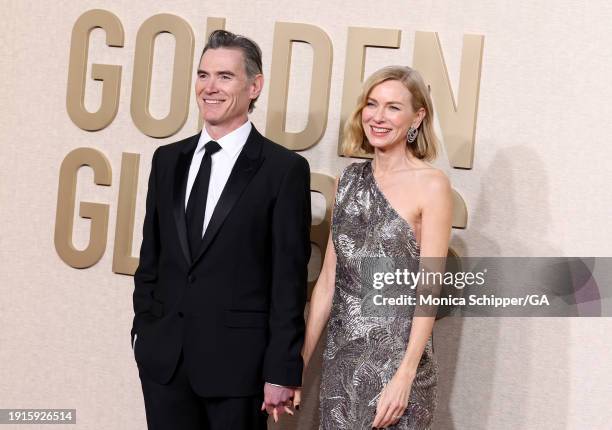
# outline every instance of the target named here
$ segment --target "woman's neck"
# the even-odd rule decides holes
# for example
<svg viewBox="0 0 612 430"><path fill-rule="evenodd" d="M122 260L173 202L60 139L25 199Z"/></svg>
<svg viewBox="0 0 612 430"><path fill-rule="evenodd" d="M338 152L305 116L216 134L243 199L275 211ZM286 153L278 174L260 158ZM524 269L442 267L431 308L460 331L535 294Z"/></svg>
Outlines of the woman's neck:
<svg viewBox="0 0 612 430"><path fill-rule="evenodd" d="M373 163L374 170L378 176L383 176L386 174L399 170L408 169L412 167L411 161L414 157L406 148L402 143L388 148L383 149L375 148Z"/></svg>

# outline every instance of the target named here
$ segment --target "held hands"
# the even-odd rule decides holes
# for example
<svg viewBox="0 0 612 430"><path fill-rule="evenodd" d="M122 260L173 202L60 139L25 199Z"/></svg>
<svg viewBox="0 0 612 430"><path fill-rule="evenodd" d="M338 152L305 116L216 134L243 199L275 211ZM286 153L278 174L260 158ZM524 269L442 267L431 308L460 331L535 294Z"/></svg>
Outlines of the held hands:
<svg viewBox="0 0 612 430"><path fill-rule="evenodd" d="M303 378L302 380L302 386L294 388L293 405L294 409L298 411L300 407L301 403L302 389L304 386L304 380ZM304 360L304 371L305 372L308 365L308 360ZM303 377L304 379L305 374L306 373L303 373Z"/></svg>
<svg viewBox="0 0 612 430"><path fill-rule="evenodd" d="M295 410L299 410L301 403L301 399L302 389L300 386L298 389L297 387L294 391L293 403Z"/></svg>
<svg viewBox="0 0 612 430"><path fill-rule="evenodd" d="M304 385L302 380L302 385L301 387L297 387L294 389L293 402L293 406L296 411L300 411L299 410L301 403L302 388ZM306 370L307 363L306 365L306 361L304 367Z"/></svg>
<svg viewBox="0 0 612 430"><path fill-rule="evenodd" d="M383 428L397 424L404 413L407 406L413 380L415 375L413 374L407 376L396 373L388 384L383 388L377 404L376 414L372 426L374 428Z"/></svg>
<svg viewBox="0 0 612 430"><path fill-rule="evenodd" d="M266 382L264 386L264 400L262 404L261 411L265 410L268 414L273 416L274 421L278 423L279 416L285 413L292 415L295 413L290 408L293 404L295 389L290 387L277 386Z"/></svg>

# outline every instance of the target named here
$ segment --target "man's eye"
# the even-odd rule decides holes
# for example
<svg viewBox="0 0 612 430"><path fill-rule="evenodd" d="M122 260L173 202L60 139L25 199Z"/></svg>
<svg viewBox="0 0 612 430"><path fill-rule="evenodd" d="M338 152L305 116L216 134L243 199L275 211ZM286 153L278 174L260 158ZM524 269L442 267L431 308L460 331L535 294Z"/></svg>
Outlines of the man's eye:
<svg viewBox="0 0 612 430"><path fill-rule="evenodd" d="M223 75L220 77L224 80L229 80L230 78L231 77L227 75Z"/></svg>

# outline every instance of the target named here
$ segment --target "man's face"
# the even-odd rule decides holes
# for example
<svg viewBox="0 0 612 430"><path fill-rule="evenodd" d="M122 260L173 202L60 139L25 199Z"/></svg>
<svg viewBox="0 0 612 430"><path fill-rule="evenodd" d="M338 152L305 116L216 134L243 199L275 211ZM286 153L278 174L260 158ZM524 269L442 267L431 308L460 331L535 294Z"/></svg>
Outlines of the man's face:
<svg viewBox="0 0 612 430"><path fill-rule="evenodd" d="M213 131L220 136L227 134L247 121L250 102L260 94L263 83L263 78L260 74L252 78L247 77L243 54L241 50L235 49L220 48L207 50L201 58L195 88L197 102L200 112L209 132Z"/></svg>

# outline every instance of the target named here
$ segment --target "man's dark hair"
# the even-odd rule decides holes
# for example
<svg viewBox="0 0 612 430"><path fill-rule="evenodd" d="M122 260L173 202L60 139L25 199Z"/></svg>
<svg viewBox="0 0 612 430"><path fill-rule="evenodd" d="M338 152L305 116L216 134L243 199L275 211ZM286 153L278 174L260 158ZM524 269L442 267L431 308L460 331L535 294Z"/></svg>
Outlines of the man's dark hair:
<svg viewBox="0 0 612 430"><path fill-rule="evenodd" d="M223 48L230 49L239 49L243 54L245 65L246 74L248 78L252 78L259 74L262 74L262 55L261 50L257 44L249 38L224 30L216 30L211 33L207 42L202 52L201 58L207 50ZM253 111L256 99L251 100L249 107L249 113Z"/></svg>

